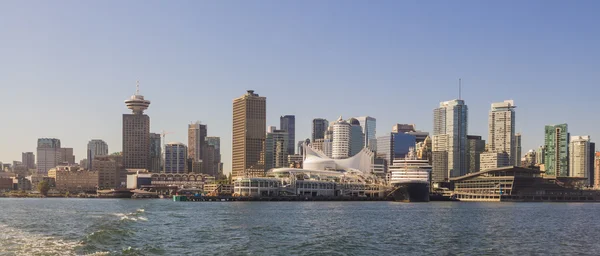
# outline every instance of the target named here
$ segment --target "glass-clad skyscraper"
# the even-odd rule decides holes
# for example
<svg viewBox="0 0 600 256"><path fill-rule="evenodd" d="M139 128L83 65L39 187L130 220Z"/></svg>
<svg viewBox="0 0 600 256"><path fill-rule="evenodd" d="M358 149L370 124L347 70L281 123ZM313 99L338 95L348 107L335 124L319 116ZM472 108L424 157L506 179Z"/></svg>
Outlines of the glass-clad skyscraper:
<svg viewBox="0 0 600 256"><path fill-rule="evenodd" d="M295 144L294 146L295 138L295 116L293 115L286 115L280 117L280 129L286 131L288 135L288 139L287 141L289 142L286 150L288 155L293 155L295 152Z"/></svg>
<svg viewBox="0 0 600 256"><path fill-rule="evenodd" d="M544 163L547 176L556 176L561 177L568 176L568 145L569 143L568 124L559 124L557 125L545 125L545 152Z"/></svg>
<svg viewBox="0 0 600 256"><path fill-rule="evenodd" d="M434 109L434 139L433 144L439 144L434 140L441 138L435 135L446 135L444 144L446 149L439 148L436 150L447 151L447 160L448 176L440 174L439 177L445 176L450 178L464 175L468 173L467 148L468 109L463 100L457 99L455 100L441 102L439 108ZM435 167L436 162L435 155L434 153L434 172L441 169Z"/></svg>
<svg viewBox="0 0 600 256"><path fill-rule="evenodd" d="M364 146L374 151L378 150L377 149L376 130L376 120L374 117L366 116L361 116L363 117L358 117L356 118L359 122L363 130L365 141Z"/></svg>

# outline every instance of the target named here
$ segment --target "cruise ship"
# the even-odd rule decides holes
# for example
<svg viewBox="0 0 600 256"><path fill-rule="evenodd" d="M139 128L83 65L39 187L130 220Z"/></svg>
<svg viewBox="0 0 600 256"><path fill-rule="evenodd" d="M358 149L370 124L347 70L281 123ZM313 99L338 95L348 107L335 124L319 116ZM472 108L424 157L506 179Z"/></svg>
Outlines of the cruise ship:
<svg viewBox="0 0 600 256"><path fill-rule="evenodd" d="M414 148L410 148L409 152L404 159L394 160L392 165L389 168L389 175L388 179L390 185L395 186L392 195L395 201L412 202L429 202L430 180L430 174L432 169L427 160L418 160L414 151Z"/></svg>

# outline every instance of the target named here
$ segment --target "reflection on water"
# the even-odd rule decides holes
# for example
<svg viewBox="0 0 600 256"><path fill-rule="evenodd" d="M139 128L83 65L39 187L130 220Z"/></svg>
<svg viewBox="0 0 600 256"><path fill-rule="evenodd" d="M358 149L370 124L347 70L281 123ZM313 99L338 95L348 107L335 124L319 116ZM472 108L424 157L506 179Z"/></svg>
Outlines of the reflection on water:
<svg viewBox="0 0 600 256"><path fill-rule="evenodd" d="M521 254L530 255L564 254L569 255L596 255L600 248L595 239L600 236L598 220L600 204L554 203L462 203L450 202L409 204L388 202L173 202L169 200L79 199L0 199L0 255L255 255L491 255Z"/></svg>

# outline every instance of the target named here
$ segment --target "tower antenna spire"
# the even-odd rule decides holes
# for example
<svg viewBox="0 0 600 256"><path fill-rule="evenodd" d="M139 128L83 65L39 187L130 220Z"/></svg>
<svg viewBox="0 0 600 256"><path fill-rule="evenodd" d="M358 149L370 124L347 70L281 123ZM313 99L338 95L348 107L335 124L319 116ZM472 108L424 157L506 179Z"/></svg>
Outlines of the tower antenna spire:
<svg viewBox="0 0 600 256"><path fill-rule="evenodd" d="M459 78L459 100L463 99L461 97L461 78Z"/></svg>
<svg viewBox="0 0 600 256"><path fill-rule="evenodd" d="M136 95L139 95L139 80L137 80L136 85Z"/></svg>

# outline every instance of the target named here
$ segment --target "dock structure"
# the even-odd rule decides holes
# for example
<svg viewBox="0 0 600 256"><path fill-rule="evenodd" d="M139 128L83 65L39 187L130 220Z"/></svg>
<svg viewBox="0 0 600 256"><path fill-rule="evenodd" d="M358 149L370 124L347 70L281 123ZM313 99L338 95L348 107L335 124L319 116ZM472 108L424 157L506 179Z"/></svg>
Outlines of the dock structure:
<svg viewBox="0 0 600 256"><path fill-rule="evenodd" d="M262 197L240 196L205 196L183 195L173 195L173 201L182 202L220 202L243 201L391 201L392 198L376 197L356 197L334 196L319 196L315 197L309 196L280 196Z"/></svg>
<svg viewBox="0 0 600 256"><path fill-rule="evenodd" d="M544 176L545 172L538 170L513 166L490 169L465 175L460 177L452 178L450 181L454 183L454 195L461 201L513 202L600 202L600 190L584 189L585 178Z"/></svg>

